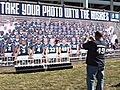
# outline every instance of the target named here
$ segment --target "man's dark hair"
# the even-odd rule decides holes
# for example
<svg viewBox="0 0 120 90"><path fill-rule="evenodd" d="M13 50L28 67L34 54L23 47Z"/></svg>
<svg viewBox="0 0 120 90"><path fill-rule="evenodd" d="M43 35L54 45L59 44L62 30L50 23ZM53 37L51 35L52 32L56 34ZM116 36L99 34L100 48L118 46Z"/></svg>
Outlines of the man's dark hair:
<svg viewBox="0 0 120 90"><path fill-rule="evenodd" d="M100 38L103 37L103 33L100 31L96 31L95 33L95 37L96 36Z"/></svg>
<svg viewBox="0 0 120 90"><path fill-rule="evenodd" d="M118 43L118 39L115 39L115 43L119 44Z"/></svg>

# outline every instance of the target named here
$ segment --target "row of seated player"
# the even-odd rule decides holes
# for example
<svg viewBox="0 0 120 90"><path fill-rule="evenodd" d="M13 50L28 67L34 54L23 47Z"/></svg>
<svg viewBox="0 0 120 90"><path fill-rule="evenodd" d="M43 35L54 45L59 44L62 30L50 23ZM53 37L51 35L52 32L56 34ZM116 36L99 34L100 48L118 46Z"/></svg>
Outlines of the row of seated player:
<svg viewBox="0 0 120 90"><path fill-rule="evenodd" d="M47 43L45 44L46 43L42 44L38 39L37 43L38 44L36 44L31 47L29 47L27 46L25 41L23 40L21 45L20 46L13 49L12 45L11 47L9 46L8 46L3 49L4 48L0 48L4 50L0 50L2 51L1 54L2 55L6 57L11 57L12 55L16 57L16 59L22 59L20 60L24 59L27 59L31 57L35 58L39 58L43 57L47 55L50 55L50 57L56 57L55 55L59 54L63 56L64 57L68 56L68 54L75 54L79 55L80 54L79 50L80 52L79 44L73 42L70 46L67 44L66 40L63 40L61 44L58 46L57 45L56 43L55 45L55 39L50 39L50 44ZM41 57L40 55L41 53Z"/></svg>

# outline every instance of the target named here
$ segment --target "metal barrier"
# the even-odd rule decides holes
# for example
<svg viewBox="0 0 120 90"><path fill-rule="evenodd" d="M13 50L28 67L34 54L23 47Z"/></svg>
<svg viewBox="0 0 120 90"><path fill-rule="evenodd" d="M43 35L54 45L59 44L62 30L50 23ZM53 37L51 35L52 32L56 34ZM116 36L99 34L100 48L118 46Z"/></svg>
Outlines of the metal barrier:
<svg viewBox="0 0 120 90"><path fill-rule="evenodd" d="M107 51L105 55L105 56L107 59L114 58L120 58L120 50L119 49L117 50L111 49L107 49Z"/></svg>
<svg viewBox="0 0 120 90"><path fill-rule="evenodd" d="M117 50L111 49L107 49L105 56L106 59L116 58L120 58L120 50L118 48ZM87 54L87 50L86 50L83 49L79 51L81 52L80 56L73 57L69 57L71 62L77 61L81 61L86 60Z"/></svg>
<svg viewBox="0 0 120 90"><path fill-rule="evenodd" d="M16 63L14 63L14 67L22 67L33 66L37 66L45 64L43 62L42 64L42 59L27 59L25 60L17 60L13 61Z"/></svg>
<svg viewBox="0 0 120 90"><path fill-rule="evenodd" d="M59 64L68 63L66 62L70 63L69 56L68 59L62 59L64 58L58 55L53 54L49 54L45 57L37 58L32 57L34 58L32 59L17 59L13 62L15 62L14 65L15 63L15 67L21 67L34 66L38 66L43 65L45 67L47 65ZM24 56L22 57L24 58Z"/></svg>
<svg viewBox="0 0 120 90"><path fill-rule="evenodd" d="M66 69L73 68L73 67L69 59L62 60L62 57L58 56L60 55L53 54L49 54L44 57L40 57L38 58L34 57L33 59L16 59L14 65L15 63L14 67L16 68L16 72L28 72L31 71L29 72L34 71L38 71L51 70L62 69ZM21 58L25 57L27 56L24 56ZM41 56L40 54L39 56Z"/></svg>
<svg viewBox="0 0 120 90"><path fill-rule="evenodd" d="M86 60L87 54L87 50L83 49L80 50L80 55L72 56L69 57L71 62L74 62Z"/></svg>

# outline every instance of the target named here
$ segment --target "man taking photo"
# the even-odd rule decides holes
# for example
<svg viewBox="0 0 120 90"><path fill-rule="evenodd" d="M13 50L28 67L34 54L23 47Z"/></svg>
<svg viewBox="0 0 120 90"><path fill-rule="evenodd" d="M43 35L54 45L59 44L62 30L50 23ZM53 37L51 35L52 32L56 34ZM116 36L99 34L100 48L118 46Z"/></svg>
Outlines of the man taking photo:
<svg viewBox="0 0 120 90"><path fill-rule="evenodd" d="M87 76L87 90L94 90L94 81L95 77L97 79L97 83L96 90L103 90L104 79L104 75L105 61L106 43L105 45L105 42L103 40L103 33L100 31L96 31L95 34L95 40L94 37L89 38L92 40L88 41L87 37L83 42L83 48L87 50L88 50L87 55L86 61L87 67L86 66Z"/></svg>

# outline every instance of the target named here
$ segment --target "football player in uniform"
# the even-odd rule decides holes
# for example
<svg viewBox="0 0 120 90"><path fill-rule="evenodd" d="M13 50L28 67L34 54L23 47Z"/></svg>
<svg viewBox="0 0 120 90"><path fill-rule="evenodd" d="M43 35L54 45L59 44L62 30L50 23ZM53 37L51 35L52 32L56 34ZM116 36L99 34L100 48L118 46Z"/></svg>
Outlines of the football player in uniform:
<svg viewBox="0 0 120 90"><path fill-rule="evenodd" d="M29 55L29 49L26 43L26 41L22 40L21 44L18 49L18 52L17 52L19 56L22 56Z"/></svg>
<svg viewBox="0 0 120 90"><path fill-rule="evenodd" d="M34 34L32 36L33 39L37 40L38 38L38 36L36 32L34 32Z"/></svg>
<svg viewBox="0 0 120 90"><path fill-rule="evenodd" d="M19 59L21 61L21 60L28 60L28 59L33 59L30 51L30 48L27 45L25 40L22 40L21 44L17 50L17 54L16 54L16 60L18 60L18 62L19 62ZM28 64L28 63L33 63L33 61L32 60L29 60L28 62L26 61L26 64ZM20 64L21 62L17 64ZM23 64L23 63L22 63Z"/></svg>
<svg viewBox="0 0 120 90"><path fill-rule="evenodd" d="M35 64L36 62L39 63L37 62L42 63L43 61L44 54L43 49L43 45L41 41L39 40L37 40L37 42L35 46L33 48L34 52L33 57L35 60Z"/></svg>
<svg viewBox="0 0 120 90"><path fill-rule="evenodd" d="M65 39L63 39L62 42L62 44L60 44L59 51L61 59L61 61L67 61L69 58L68 59L70 51L70 47L67 43Z"/></svg>
<svg viewBox="0 0 120 90"><path fill-rule="evenodd" d="M42 54L43 52L43 45L41 41L39 40L37 40L37 42L34 48L34 54Z"/></svg>
<svg viewBox="0 0 120 90"><path fill-rule="evenodd" d="M19 44L20 41L20 37L19 34L16 34L14 42L15 46L19 46L20 42Z"/></svg>
<svg viewBox="0 0 120 90"><path fill-rule="evenodd" d="M7 37L11 37L12 32L10 28L7 33L6 32Z"/></svg>
<svg viewBox="0 0 120 90"><path fill-rule="evenodd" d="M15 35L13 31L10 36L11 39L12 37L12 43L15 39Z"/></svg>
<svg viewBox="0 0 120 90"><path fill-rule="evenodd" d="M49 43L46 51L48 60L48 62L56 62L57 60L58 52L58 48L56 44L55 45L55 40L56 39L52 38L50 39L50 43Z"/></svg>
<svg viewBox="0 0 120 90"><path fill-rule="evenodd" d="M5 55L4 53L5 57L5 61L14 61L14 56L13 58L14 54L14 49L15 47L11 40L9 39L4 47ZM12 64L12 62L7 62L9 63L3 63L6 64Z"/></svg>
<svg viewBox="0 0 120 90"><path fill-rule="evenodd" d="M14 34L19 34L19 28L16 26L14 30L13 29Z"/></svg>
<svg viewBox="0 0 120 90"><path fill-rule="evenodd" d="M70 47L71 52L70 53L72 56L73 57L79 56L80 54L79 45L76 40L77 39L73 37L72 40Z"/></svg>
<svg viewBox="0 0 120 90"><path fill-rule="evenodd" d="M27 37L26 43L27 41L27 46L30 46L32 42L32 39L30 33Z"/></svg>
<svg viewBox="0 0 120 90"><path fill-rule="evenodd" d="M27 39L27 34L24 32L23 31L21 38L21 39L26 41Z"/></svg>
<svg viewBox="0 0 120 90"><path fill-rule="evenodd" d="M7 35L4 35L3 41L4 43L4 45L6 45L8 41L8 39Z"/></svg>
<svg viewBox="0 0 120 90"><path fill-rule="evenodd" d="M14 45L10 39L9 39L5 46L5 57L10 57L14 55Z"/></svg>

